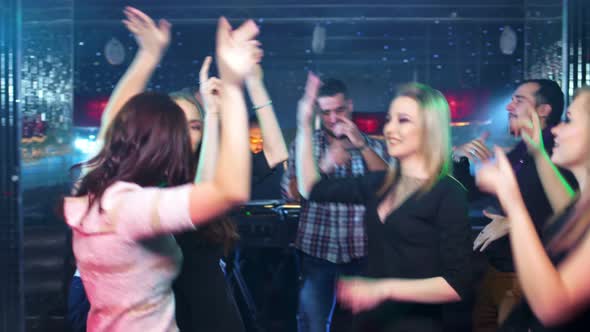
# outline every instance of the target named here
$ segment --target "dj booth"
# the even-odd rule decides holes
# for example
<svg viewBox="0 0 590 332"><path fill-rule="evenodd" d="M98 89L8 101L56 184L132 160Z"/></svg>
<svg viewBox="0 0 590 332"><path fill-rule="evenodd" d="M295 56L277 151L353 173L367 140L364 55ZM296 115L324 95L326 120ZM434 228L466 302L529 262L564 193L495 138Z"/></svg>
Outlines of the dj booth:
<svg viewBox="0 0 590 332"><path fill-rule="evenodd" d="M296 235L299 217L300 205L296 204L289 204L280 200L256 200L249 203L235 210L232 214L232 218L236 223L240 237L227 271L229 282L232 287L243 318L248 331L294 331L298 284L297 265L297 257L293 243Z"/></svg>
<svg viewBox="0 0 590 332"><path fill-rule="evenodd" d="M253 201L241 207L233 213L232 217L236 221L240 237L239 246L244 247L267 248L286 248L293 243L297 229L299 215L300 205L296 204L289 204L279 200L262 200L258 201Z"/></svg>

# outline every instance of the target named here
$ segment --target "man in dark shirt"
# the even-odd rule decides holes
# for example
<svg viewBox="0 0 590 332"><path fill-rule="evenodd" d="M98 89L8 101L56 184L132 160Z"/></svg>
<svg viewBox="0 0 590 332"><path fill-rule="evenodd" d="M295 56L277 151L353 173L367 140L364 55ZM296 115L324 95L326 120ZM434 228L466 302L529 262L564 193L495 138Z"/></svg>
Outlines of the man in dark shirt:
<svg viewBox="0 0 590 332"><path fill-rule="evenodd" d="M513 264L508 234L510 222L503 215L496 201L487 197L477 189L473 178L469 172L469 163L482 161L491 158L492 154L485 145L485 138L483 136L456 149L454 153L455 167L455 176L468 188L471 202L488 198L493 204L494 212L484 210L484 215L491 220L474 241L474 250L485 251L489 265L478 291L474 310L473 331L496 331L497 327L508 316L514 305L520 301L521 295ZM550 129L560 121L564 104L564 95L555 81L543 79L528 80L519 85L507 107L511 134L520 138L520 133L515 129L519 121L528 121L527 108L532 106L539 116L546 150L551 154L554 143ZM520 141L507 155L515 172L527 208L538 232L540 233L546 221L553 213L540 181L533 158L529 156L524 141ZM570 174L562 174L571 182L576 182Z"/></svg>
<svg viewBox="0 0 590 332"><path fill-rule="evenodd" d="M286 154L285 152L285 159L281 161L277 164L271 165L269 160L265 154L264 149L264 141L263 134L256 116L251 116L249 120L249 133L250 147L252 154L252 173L251 200L257 200L282 199L280 183L285 166Z"/></svg>

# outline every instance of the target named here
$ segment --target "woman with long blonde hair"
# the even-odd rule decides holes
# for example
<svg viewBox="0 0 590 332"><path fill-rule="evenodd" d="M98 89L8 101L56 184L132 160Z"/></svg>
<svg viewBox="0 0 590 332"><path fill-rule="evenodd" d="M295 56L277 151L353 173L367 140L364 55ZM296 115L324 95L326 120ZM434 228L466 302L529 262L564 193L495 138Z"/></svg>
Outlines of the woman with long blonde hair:
<svg viewBox="0 0 590 332"><path fill-rule="evenodd" d="M298 106L298 145L296 161L300 171L298 184L300 192L307 200L364 204L366 208L365 217L369 245L367 278L342 279L338 285L338 299L356 314L355 326L358 331L437 331L443 330L442 303L461 301L466 295L470 286L470 229L467 214L466 192L462 186L449 175L451 152L449 106L440 92L422 84L412 83L401 87L390 105L384 131L388 154L397 160L389 171L370 173L362 177L339 179L332 179L320 173L312 154L312 137L311 133L314 102L320 82L317 77L310 75L304 96Z"/></svg>

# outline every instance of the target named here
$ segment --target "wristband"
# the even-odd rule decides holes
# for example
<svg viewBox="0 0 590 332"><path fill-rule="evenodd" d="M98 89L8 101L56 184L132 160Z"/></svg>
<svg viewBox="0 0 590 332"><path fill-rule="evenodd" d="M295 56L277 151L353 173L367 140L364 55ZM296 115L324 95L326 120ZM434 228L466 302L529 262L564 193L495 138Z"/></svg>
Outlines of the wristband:
<svg viewBox="0 0 590 332"><path fill-rule="evenodd" d="M271 100L266 103L261 105L255 106L253 106L253 110L256 111L265 107L273 105L272 104L272 100Z"/></svg>

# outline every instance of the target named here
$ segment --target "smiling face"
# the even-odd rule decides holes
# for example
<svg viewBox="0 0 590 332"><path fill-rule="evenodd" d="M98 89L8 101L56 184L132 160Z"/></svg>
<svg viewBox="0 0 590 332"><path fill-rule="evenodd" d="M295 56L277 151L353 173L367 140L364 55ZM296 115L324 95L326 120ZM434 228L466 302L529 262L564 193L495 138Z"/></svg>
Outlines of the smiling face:
<svg viewBox="0 0 590 332"><path fill-rule="evenodd" d="M343 93L338 93L332 96L322 96L318 98L318 106L319 106L321 122L324 129L330 135L334 136L334 128L336 124L342 122L342 118L351 118L352 110L352 101L346 98Z"/></svg>
<svg viewBox="0 0 590 332"><path fill-rule="evenodd" d="M203 132L201 115L196 105L195 105L185 99L179 98L175 100L176 104L182 109L184 113L187 120L190 139L192 151L195 152L200 143L202 139Z"/></svg>
<svg viewBox="0 0 590 332"><path fill-rule="evenodd" d="M586 143L590 141L590 91L584 91L579 93L568 108L566 120L553 128L552 132L555 137L555 143L551 159L556 165L569 169L580 168L588 168L590 165L590 144Z"/></svg>
<svg viewBox="0 0 590 332"><path fill-rule="evenodd" d="M509 126L510 133L515 136L520 136L519 128L518 124L521 119L530 120L528 113L528 108L534 108L540 118L542 130L546 125L547 108L549 106L545 104L537 106L536 95L540 88L539 84L533 82L529 82L520 85L513 94L510 103L505 107L508 112Z"/></svg>
<svg viewBox="0 0 590 332"><path fill-rule="evenodd" d="M387 121L384 127L384 134L389 155L395 158L402 159L422 154L423 124L423 115L419 105L414 99L406 96L400 96L393 100L389 108Z"/></svg>

